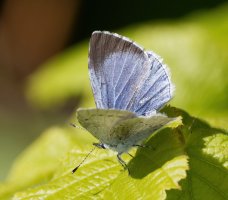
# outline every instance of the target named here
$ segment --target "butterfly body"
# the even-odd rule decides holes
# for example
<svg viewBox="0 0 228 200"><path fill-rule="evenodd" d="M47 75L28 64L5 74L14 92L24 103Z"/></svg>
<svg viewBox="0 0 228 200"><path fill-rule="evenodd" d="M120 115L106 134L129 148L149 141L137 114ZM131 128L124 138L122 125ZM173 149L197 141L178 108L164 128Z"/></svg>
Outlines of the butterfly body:
<svg viewBox="0 0 228 200"><path fill-rule="evenodd" d="M122 153L126 152L133 146L140 144L154 132L170 122L175 120L157 112L173 97L174 87L170 79L170 75L168 69L159 56L150 51L144 51L142 47L125 37L105 31L94 31L90 39L89 58L89 72L91 84L97 108L89 109L77 109L77 118L79 123L100 141L99 147L112 149L118 153L117 158L123 166L125 162L119 157Z"/></svg>

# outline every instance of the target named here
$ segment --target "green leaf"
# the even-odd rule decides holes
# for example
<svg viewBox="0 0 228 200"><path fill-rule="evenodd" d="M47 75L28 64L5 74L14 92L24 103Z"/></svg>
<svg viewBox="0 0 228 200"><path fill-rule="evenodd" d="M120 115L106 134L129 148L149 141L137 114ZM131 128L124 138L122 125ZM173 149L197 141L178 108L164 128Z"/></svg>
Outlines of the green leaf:
<svg viewBox="0 0 228 200"><path fill-rule="evenodd" d="M77 141L85 142L92 141L92 137L85 137L79 130L76 135L74 131L72 134L72 129L66 128L53 127L47 130L17 158L13 165L7 178L5 184L0 185L0 199L6 199L10 198L16 191L48 182L52 177L56 170L59 166L60 160L68 151L77 145Z"/></svg>
<svg viewBox="0 0 228 200"><path fill-rule="evenodd" d="M205 144L205 148L203 148L203 152L211 156L217 160L221 163L222 163L224 167L228 169L228 136L220 133L210 136L204 138Z"/></svg>
<svg viewBox="0 0 228 200"><path fill-rule="evenodd" d="M89 157L79 168L74 175L70 171L81 162L92 148L91 143L96 140L89 135L78 130L72 133L72 129L55 127L48 130L20 155L14 164L6 181L0 185L0 199L30 199L180 199L228 199L228 156L227 131L215 127L228 128L228 103L227 55L228 13L227 5L201 15L196 14L177 21L165 21L158 23L150 22L128 28L119 32L133 39L147 49L151 49L162 56L171 69L176 87L176 95L171 104L187 110L197 116L203 116L205 120L209 121L210 125L201 119L192 117L182 110L169 107L164 108L163 112L172 117L182 116L183 125L175 128L179 123L173 124L159 131L148 140L145 148L139 148L130 152L135 158L125 155L124 159L128 164L130 175L119 164L114 153L109 150L97 149ZM27 96L33 103L43 107L58 106L71 97L78 97L82 100L79 104L85 106L94 104L87 74L87 60L88 42L86 41L58 56L44 65L42 69L30 77L28 84Z"/></svg>
<svg viewBox="0 0 228 200"><path fill-rule="evenodd" d="M17 190L14 199L156 199L227 199L228 178L227 172L227 134L225 131L211 127L205 122L199 119L191 117L185 112L179 109L171 107L167 107L161 110L171 117L182 117L183 125L173 128L166 127L150 137L143 148L133 149L130 153L134 155L134 159L126 154L123 158L128 164L130 174L119 164L116 158L116 154L110 150L102 149L95 149L82 165L78 169L74 174L71 173L72 169L80 163L93 148L91 144L95 140L86 133L73 135L69 129L54 128L43 134L43 136L26 150L24 154L15 164L8 179L13 189L10 194ZM0 187L0 196L2 190L6 189L7 184Z"/></svg>
<svg viewBox="0 0 228 200"><path fill-rule="evenodd" d="M167 199L205 199L210 200L228 199L228 169L227 165L228 159L228 136L227 132L223 130L210 127L207 123L196 118L192 119L192 122L185 117L183 121L184 127L180 130L185 136L185 151L189 158L189 171L187 171L187 178L181 181L182 190L178 191L176 190L172 190L167 193Z"/></svg>
<svg viewBox="0 0 228 200"><path fill-rule="evenodd" d="M186 170L188 169L187 160L187 156L182 156L178 156L172 159L164 164L159 168L148 174L144 178L139 178L129 177L126 173L120 174L113 184L105 191L104 195L104 199L165 199L166 195L165 190L174 189L180 189L180 186L178 185L178 181L186 177ZM142 165L138 170L143 170ZM136 165L134 170L136 171Z"/></svg>

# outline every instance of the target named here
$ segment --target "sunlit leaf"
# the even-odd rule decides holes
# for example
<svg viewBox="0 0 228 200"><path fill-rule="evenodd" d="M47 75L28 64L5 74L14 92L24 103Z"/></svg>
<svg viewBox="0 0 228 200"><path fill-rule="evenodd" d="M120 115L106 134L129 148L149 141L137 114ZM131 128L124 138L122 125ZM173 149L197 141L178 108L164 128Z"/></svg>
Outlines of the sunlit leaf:
<svg viewBox="0 0 228 200"><path fill-rule="evenodd" d="M110 150L100 149L95 149L87 159L78 169L74 174L71 173L72 169L79 164L92 149L92 141L96 141L85 132L83 139L79 139L81 136L74 137L69 131L69 129L51 129L25 151L24 155L16 162L9 178L12 190L8 195L13 195L14 191L20 191L14 194L14 199L106 199L160 199L192 199L223 199L227 198L226 192L228 185L227 168L224 167L227 162L227 133L222 130L211 127L205 122L199 119L191 117L185 112L179 109L171 107L166 107L161 111L172 117L182 116L183 125L173 128L165 128L159 131L146 141L145 146L131 151L135 158L131 158L128 154L124 156L124 160L128 163L129 172L123 169L116 159L116 154ZM34 175L28 175L34 169ZM53 141L52 147L48 146ZM4 188L4 184L0 189Z"/></svg>
<svg viewBox="0 0 228 200"><path fill-rule="evenodd" d="M189 158L189 169L191 169L187 171L187 178L181 181L182 190L171 190L167 195L168 199L184 199L207 199L211 200L218 199L228 199L228 195L227 191L228 187L228 171L227 167L228 157L228 142L227 144L228 133L225 131L211 127L206 123L200 120L195 118L188 121L185 116L183 122L187 129L185 130L184 126L182 130L185 136L185 150Z"/></svg>

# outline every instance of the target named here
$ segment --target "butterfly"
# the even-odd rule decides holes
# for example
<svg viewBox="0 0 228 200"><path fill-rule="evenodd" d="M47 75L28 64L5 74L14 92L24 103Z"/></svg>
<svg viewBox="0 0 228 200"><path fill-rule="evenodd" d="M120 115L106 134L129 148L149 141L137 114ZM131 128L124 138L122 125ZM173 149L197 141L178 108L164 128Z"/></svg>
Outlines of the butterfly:
<svg viewBox="0 0 228 200"><path fill-rule="evenodd" d="M111 33L106 31L94 31L91 36L89 48L89 75L96 106L96 108L88 109L84 109L80 108L76 111L78 122L96 138L101 142L93 145L106 149L110 149L116 151L119 162L126 168L126 164L121 157L122 154L128 152L131 147L140 145L146 139L157 130L176 119L167 117L167 116L158 112L173 96L174 86L170 78L169 70L160 57L151 51L146 51L134 42L127 38L119 35L115 33Z"/></svg>

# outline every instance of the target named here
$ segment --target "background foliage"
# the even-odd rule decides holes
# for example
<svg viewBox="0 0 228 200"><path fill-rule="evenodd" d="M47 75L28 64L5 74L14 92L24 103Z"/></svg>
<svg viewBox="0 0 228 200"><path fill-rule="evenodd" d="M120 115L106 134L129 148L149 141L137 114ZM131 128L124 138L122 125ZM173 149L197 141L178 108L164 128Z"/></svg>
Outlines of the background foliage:
<svg viewBox="0 0 228 200"><path fill-rule="evenodd" d="M217 126L221 124L224 127L228 127L227 121L228 105L228 81L226 77L228 67L228 36L228 13L227 15L228 6L226 5L210 12L198 15L197 13L181 20L169 21L162 21L131 26L119 31L119 33L129 37L147 49L152 50L161 56L171 69L172 78L176 86L176 92L175 97L171 103L176 106L187 110L192 114L206 118ZM87 63L88 41L86 41L64 53L43 66L44 67L31 77L28 86L27 94L31 101L37 105L44 107L56 106L73 96L81 97L80 106L89 106L94 105L88 77Z"/></svg>
<svg viewBox="0 0 228 200"><path fill-rule="evenodd" d="M45 199L74 199L78 198L85 199L97 198L112 199L197 199L227 199L228 179L228 138L226 129L228 128L228 81L226 77L228 67L228 37L228 6L223 6L207 13L195 14L180 20L149 22L128 27L117 32L131 38L147 49L151 49L162 56L171 69L173 82L176 86L175 98L171 101L172 105L181 108L167 107L162 111L171 116L182 116L184 123L176 128L167 127L154 135L145 143L151 148L132 150L135 157L131 160L127 155L124 160L129 160L130 175L119 165L113 152L97 149L73 176L70 172L84 157L91 150L91 144L95 139L89 134L83 131L69 127L67 125L51 127L46 131L18 157L5 181L0 186L0 199L7 199ZM31 76L27 84L27 98L35 105L45 109L52 107L54 109L62 105L68 100L73 98L79 107L89 107L94 105L87 72L87 61L88 41L85 41L54 58L44 65L41 69ZM74 113L68 122L75 121Z"/></svg>

